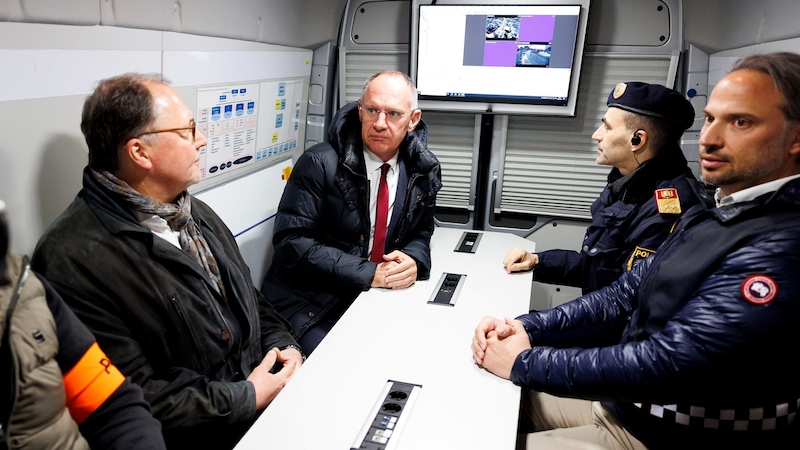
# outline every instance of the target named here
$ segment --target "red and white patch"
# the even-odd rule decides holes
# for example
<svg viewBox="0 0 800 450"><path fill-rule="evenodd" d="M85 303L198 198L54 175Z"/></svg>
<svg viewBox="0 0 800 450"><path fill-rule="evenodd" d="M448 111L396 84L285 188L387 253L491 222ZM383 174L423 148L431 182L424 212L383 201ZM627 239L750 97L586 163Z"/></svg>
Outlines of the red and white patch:
<svg viewBox="0 0 800 450"><path fill-rule="evenodd" d="M761 305L769 303L774 300L778 293L778 287L776 282L770 276L758 274L748 277L742 284L741 291L744 298L752 304Z"/></svg>

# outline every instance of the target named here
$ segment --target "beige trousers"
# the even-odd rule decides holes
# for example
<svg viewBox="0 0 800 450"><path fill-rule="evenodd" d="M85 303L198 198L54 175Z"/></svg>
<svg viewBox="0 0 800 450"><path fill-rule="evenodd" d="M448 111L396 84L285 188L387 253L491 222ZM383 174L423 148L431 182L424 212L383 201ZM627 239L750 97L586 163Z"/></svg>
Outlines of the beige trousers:
<svg viewBox="0 0 800 450"><path fill-rule="evenodd" d="M517 450L558 450L577 449L646 450L645 446L628 432L599 402L558 397L529 390L523 388L520 411L520 427L517 445Z"/></svg>

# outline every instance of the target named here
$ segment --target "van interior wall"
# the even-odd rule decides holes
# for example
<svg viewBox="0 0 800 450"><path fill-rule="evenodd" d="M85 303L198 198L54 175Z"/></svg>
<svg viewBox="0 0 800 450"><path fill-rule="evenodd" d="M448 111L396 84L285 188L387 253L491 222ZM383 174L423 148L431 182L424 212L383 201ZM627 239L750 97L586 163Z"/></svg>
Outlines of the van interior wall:
<svg viewBox="0 0 800 450"><path fill-rule="evenodd" d="M800 2L792 0L763 0L756 2L749 0L686 0L682 2L684 18L684 39L698 46L708 53L714 53L737 48L800 37L800 23L797 19L800 14Z"/></svg>
<svg viewBox="0 0 800 450"><path fill-rule="evenodd" d="M230 0L226 1L206 0L175 1L171 0L62 0L57 2L37 0L0 0L0 22L20 22L91 26L98 25L176 32L314 49L318 45L336 38L342 13L346 0Z"/></svg>
<svg viewBox="0 0 800 450"><path fill-rule="evenodd" d="M223 2L212 0L192 0L181 2L170 0L141 0L134 2L119 0L64 0L57 2L46 2L39 0L0 0L0 21L65 24L74 25L101 25L160 30L228 38L313 49L319 44L335 39L339 31L341 17L347 0L234 0ZM710 53L800 36L800 23L796 19L800 13L800 3L790 0L692 0L683 2L685 38ZM598 3L615 2L619 0L593 0ZM485 3L503 3L499 1L489 0Z"/></svg>

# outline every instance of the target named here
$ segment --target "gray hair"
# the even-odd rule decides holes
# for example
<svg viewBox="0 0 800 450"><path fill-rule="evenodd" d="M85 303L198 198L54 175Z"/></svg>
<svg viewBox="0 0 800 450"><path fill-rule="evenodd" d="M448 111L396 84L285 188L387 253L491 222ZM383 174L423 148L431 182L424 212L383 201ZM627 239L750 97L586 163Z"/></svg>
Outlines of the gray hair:
<svg viewBox="0 0 800 450"><path fill-rule="evenodd" d="M363 100L364 95L370 83L377 78L383 75L400 77L404 79L409 89L410 96L409 101L412 111L418 108L418 95L416 87L410 77L405 73L395 70L384 70L376 73L369 77L365 82L362 89L361 98L359 99Z"/></svg>

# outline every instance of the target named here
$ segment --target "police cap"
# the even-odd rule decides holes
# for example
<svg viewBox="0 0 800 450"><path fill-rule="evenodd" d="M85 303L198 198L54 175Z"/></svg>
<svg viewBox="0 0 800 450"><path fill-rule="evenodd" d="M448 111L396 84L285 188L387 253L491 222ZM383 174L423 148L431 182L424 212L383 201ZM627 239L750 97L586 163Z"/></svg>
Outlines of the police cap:
<svg viewBox="0 0 800 450"><path fill-rule="evenodd" d="M685 96L674 90L661 85L641 82L626 82L617 84L608 96L607 105L611 107L617 107L632 112L664 119L680 127L681 130L685 130L693 124L695 114L694 109Z"/></svg>

